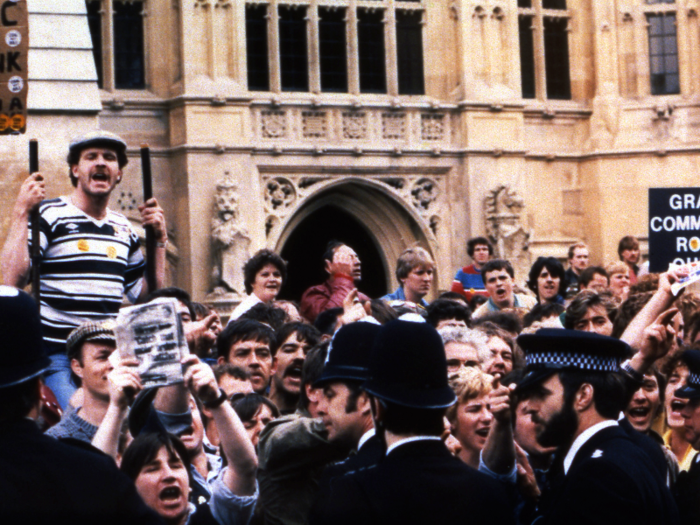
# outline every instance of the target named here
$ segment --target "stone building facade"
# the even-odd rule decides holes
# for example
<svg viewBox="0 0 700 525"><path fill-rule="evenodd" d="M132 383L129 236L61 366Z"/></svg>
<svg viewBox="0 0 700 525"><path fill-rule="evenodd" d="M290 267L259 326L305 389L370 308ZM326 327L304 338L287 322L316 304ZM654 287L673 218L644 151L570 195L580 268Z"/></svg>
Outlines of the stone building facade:
<svg viewBox="0 0 700 525"><path fill-rule="evenodd" d="M278 250L290 261L290 273L300 289L321 278L320 252L331 235L351 242L363 258L366 290L375 295L396 287L393 271L397 254L417 241L430 250L437 261L437 290L448 290L455 269L466 262L465 239L498 230L510 240L500 244L525 267L540 253L564 257L569 243L582 239L591 246L593 263L613 261L619 238L628 233L647 238L647 188L658 186L695 186L700 146L700 2L696 0L92 0L30 0L29 134L0 138L4 163L0 198L8 209L27 170L27 137L39 138L41 163L52 196L70 190L64 158L68 139L81 130L98 127L122 134L130 145L127 172L112 204L134 219L141 194L138 147L146 141L153 151L154 191L166 210L171 232L171 282L190 290L196 300L212 300L227 310L241 292L240 263L262 246ZM299 289L287 289L287 295L298 300Z"/></svg>

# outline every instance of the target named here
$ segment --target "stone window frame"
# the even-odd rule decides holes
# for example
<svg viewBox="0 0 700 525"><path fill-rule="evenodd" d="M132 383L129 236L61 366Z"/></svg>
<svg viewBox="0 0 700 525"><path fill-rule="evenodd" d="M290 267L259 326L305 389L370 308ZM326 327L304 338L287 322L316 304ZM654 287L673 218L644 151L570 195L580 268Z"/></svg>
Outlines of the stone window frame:
<svg viewBox="0 0 700 525"><path fill-rule="evenodd" d="M543 6L548 0L519 0L517 9L519 22L528 19L532 21L530 28L532 32L534 81L535 87L534 96L522 97L526 100L573 100L573 90L571 76L573 59L576 53L572 53L572 39L568 38L571 28L572 11L568 5L563 8L547 8ZM546 64L547 47L545 39L545 23L550 20L563 21L566 25L568 56L568 93L564 96L551 97L548 91L548 80L555 81L548 76ZM573 0L567 0L567 4Z"/></svg>
<svg viewBox="0 0 700 525"><path fill-rule="evenodd" d="M648 93L653 96L678 95L682 93L680 56L679 35L678 27L679 23L679 11L678 6L675 0L643 0L644 24L647 42L646 51L648 55L646 63L648 68ZM677 90L669 91L661 91L655 92L652 77L654 73L652 63L653 59L651 37L659 35L652 35L652 25L650 21L651 17L668 17L672 15L675 18L673 35L663 35L675 37L675 66L677 78ZM673 74L664 68L664 75ZM662 56L667 56L666 52Z"/></svg>
<svg viewBox="0 0 700 525"><path fill-rule="evenodd" d="M398 11L415 11L423 13L421 25L425 23L428 0L245 0L246 6L262 5L267 6L267 13L269 86L268 90L255 90L255 92L267 92L278 93L289 92L282 89L279 49L279 6L296 6L300 8L306 8L308 73L309 87L308 91L296 91L295 93L309 93L320 94L341 93L337 91L321 91L319 27L319 7L323 7L346 10L347 84L347 91L341 94L358 95L403 96L399 91L397 44L396 43L397 25L396 15ZM358 41L358 9L364 9L384 11L384 29L386 93L366 93L361 91L360 84ZM422 69L424 93L414 93L414 97L425 95L425 69L424 64ZM425 35L423 35L423 58L425 58Z"/></svg>
<svg viewBox="0 0 700 525"><path fill-rule="evenodd" d="M99 24L100 28L101 50L94 49L93 53L101 58L102 90L109 92L130 90L135 91L143 91L148 89L149 84L149 63L147 9L149 0L87 0L88 14L90 10L90 4L99 4L101 8L97 11L100 16ZM142 52L143 74L143 86L137 87L117 87L115 58L114 3L122 3L127 4L142 3L141 15L143 23L143 48ZM100 65L95 65L99 69Z"/></svg>

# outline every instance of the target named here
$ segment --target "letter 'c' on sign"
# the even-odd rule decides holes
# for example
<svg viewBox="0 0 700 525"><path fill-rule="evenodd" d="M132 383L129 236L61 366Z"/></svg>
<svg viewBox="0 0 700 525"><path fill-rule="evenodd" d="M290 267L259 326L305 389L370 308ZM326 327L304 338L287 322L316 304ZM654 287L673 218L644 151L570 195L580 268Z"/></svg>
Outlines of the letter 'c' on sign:
<svg viewBox="0 0 700 525"><path fill-rule="evenodd" d="M16 7L16 1L9 0L5 0L0 8L0 20L3 26L8 27L17 25L17 20L12 20L8 18L7 10L12 7Z"/></svg>
<svg viewBox="0 0 700 525"><path fill-rule="evenodd" d="M650 226L652 230L652 231L657 232L661 231L661 218L659 217L653 217L650 222Z"/></svg>

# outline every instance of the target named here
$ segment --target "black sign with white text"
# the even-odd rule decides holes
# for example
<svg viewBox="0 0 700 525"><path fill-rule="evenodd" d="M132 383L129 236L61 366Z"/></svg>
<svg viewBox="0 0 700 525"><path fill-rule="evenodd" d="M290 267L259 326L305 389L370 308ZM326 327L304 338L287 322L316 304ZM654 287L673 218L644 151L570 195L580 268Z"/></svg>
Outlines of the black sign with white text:
<svg viewBox="0 0 700 525"><path fill-rule="evenodd" d="M650 272L662 272L667 270L670 263L679 264L684 264L700 260L700 188L649 188L649 250Z"/></svg>

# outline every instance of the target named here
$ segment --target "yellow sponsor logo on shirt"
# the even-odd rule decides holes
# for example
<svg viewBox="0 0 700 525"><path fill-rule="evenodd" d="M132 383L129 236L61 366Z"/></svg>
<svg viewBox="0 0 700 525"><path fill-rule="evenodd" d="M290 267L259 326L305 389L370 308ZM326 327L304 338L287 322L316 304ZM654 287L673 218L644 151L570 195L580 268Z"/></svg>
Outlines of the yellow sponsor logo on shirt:
<svg viewBox="0 0 700 525"><path fill-rule="evenodd" d="M107 255L110 259L115 259L117 255L117 251L115 247L111 246L109 246L106 251Z"/></svg>
<svg viewBox="0 0 700 525"><path fill-rule="evenodd" d="M77 246L78 250L82 252L86 252L89 251L89 245L87 241L88 240L82 239L77 242Z"/></svg>

